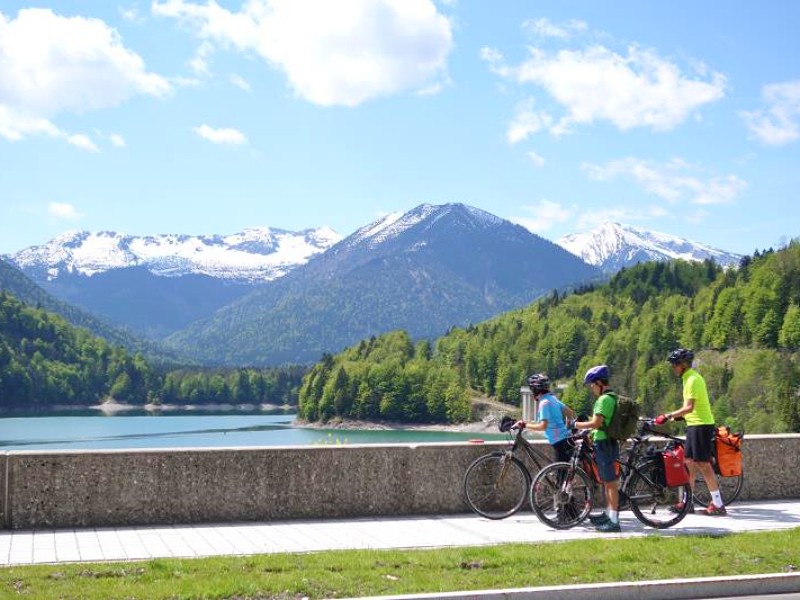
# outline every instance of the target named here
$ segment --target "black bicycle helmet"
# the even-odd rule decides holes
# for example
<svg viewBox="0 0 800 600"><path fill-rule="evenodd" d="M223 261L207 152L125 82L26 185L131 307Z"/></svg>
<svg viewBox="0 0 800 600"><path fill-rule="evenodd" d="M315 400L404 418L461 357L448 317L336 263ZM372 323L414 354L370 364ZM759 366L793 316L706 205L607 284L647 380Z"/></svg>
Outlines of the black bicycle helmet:
<svg viewBox="0 0 800 600"><path fill-rule="evenodd" d="M680 348L673 351L668 355L667 360L670 364L674 365L684 363L691 364L694 358L694 353L691 349Z"/></svg>
<svg viewBox="0 0 800 600"><path fill-rule="evenodd" d="M600 380L604 381L608 381L610 377L609 372L609 368L605 365L598 365L590 368L586 373L584 379L584 385L588 385L596 381Z"/></svg>
<svg viewBox="0 0 800 600"><path fill-rule="evenodd" d="M529 376L527 380L528 385L534 393L540 393L550 391L550 381L548 376L543 373L537 373Z"/></svg>

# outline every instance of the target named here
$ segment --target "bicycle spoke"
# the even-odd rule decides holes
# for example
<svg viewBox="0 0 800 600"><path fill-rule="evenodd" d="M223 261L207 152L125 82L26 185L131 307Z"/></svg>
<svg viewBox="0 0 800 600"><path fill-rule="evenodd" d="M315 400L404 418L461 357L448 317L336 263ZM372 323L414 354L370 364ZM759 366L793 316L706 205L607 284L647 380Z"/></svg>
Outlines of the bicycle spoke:
<svg viewBox="0 0 800 600"><path fill-rule="evenodd" d="M692 494L687 486L666 487L659 484L661 465L656 461L648 461L637 466L634 474L626 491L633 511L637 518L648 526L659 528L669 527L681 521L688 512L688 507L684 506L686 499Z"/></svg>
<svg viewBox="0 0 800 600"><path fill-rule="evenodd" d="M530 486L530 476L524 466L513 456L502 453L494 453L479 458L470 465L464 477L464 491L467 504L476 513L491 519L501 519L513 515L525 504Z"/></svg>
<svg viewBox="0 0 800 600"><path fill-rule="evenodd" d="M736 500L740 493L743 485L743 475L728 477L721 477L717 474L717 483L722 496L723 504L727 506ZM711 499L709 490L706 483L702 477L698 477L695 483L694 490L694 497L697 504L704 507L710 503Z"/></svg>
<svg viewBox="0 0 800 600"><path fill-rule="evenodd" d="M593 493L593 486L587 475L579 469L575 469L568 463L554 463L541 471L533 481L531 495L531 504L534 512L542 522L556 529L564 529L572 527L583 521L588 515L592 507Z"/></svg>

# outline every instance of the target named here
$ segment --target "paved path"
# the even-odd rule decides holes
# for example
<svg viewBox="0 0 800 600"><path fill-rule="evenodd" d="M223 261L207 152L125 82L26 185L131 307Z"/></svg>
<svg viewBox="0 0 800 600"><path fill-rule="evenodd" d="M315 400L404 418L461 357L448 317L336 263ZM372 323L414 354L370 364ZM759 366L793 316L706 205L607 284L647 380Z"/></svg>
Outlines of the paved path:
<svg viewBox="0 0 800 600"><path fill-rule="evenodd" d="M711 517L690 514L674 528L658 531L644 526L628 511L621 516L622 534L599 534L587 525L564 531L553 530L543 524L529 511L501 521L492 521L470 514L451 516L429 516L273 522L258 522L167 526L5 531L0 534L0 565L16 565L67 562L137 560L164 557L190 557L319 551L334 549L375 549L494 545L512 542L544 542L601 536L608 537L657 535L664 536L703 534L720 534L744 531L786 529L800 526L800 500L733 504L727 517Z"/></svg>

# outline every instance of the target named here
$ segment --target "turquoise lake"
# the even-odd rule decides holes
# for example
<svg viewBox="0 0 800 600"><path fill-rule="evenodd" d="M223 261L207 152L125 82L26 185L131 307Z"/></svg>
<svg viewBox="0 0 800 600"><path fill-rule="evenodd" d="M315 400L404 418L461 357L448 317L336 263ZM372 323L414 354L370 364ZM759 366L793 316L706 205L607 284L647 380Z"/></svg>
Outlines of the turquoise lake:
<svg viewBox="0 0 800 600"><path fill-rule="evenodd" d="M299 428L293 425L295 413L260 414L204 414L168 413L103 415L96 413L86 414L53 415L45 416L10 416L0 418L0 450L58 450L217 447L244 447L333 444L450 442L474 439L493 440L506 439L502 433L490 434L461 432L390 430L332 430Z"/></svg>

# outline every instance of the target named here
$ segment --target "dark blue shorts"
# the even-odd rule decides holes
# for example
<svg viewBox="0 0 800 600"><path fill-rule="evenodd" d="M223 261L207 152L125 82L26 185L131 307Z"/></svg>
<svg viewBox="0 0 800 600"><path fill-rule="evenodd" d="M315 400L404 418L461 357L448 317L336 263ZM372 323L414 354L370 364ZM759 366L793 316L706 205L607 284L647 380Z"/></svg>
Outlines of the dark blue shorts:
<svg viewBox="0 0 800 600"><path fill-rule="evenodd" d="M599 477L602 482L612 482L618 479L616 467L616 461L619 457L619 442L612 440L602 440L594 443L594 456L598 469L598 473Z"/></svg>

